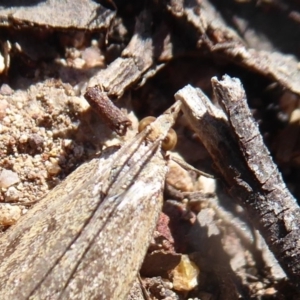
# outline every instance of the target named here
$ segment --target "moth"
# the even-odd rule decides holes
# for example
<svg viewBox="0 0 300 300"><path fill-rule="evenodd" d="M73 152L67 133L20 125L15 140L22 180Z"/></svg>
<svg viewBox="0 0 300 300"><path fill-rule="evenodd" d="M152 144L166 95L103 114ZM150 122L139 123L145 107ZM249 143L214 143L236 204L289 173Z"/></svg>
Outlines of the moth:
<svg viewBox="0 0 300 300"><path fill-rule="evenodd" d="M162 207L162 195L167 168L167 156L161 146L174 122L180 109L179 100L161 116L151 123L134 138L117 150L107 147L102 156L82 165L76 170L61 184L55 188L37 204L14 226L0 237L0 294L2 299L124 299L131 288L143 260Z"/></svg>

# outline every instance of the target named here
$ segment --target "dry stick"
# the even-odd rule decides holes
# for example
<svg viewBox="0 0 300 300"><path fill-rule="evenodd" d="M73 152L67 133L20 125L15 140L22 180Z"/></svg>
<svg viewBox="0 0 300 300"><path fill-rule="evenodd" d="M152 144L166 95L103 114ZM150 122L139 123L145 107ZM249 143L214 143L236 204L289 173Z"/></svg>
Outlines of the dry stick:
<svg viewBox="0 0 300 300"><path fill-rule="evenodd" d="M230 194L239 201L246 210L250 219L265 239L267 244L288 276L299 290L300 288L300 245L299 241L300 219L300 209L295 200L287 189L264 144L257 125L254 121L247 105L245 93L239 80L224 76L222 82L213 77L212 82L215 94L224 107L229 120L228 122L223 112L216 108L201 90L186 86L175 95L176 99L183 102L182 109L196 132L213 158L214 162L228 185Z"/></svg>
<svg viewBox="0 0 300 300"><path fill-rule="evenodd" d="M113 103L109 98L105 92L103 92L100 86L88 87L84 96L90 105L94 110L107 125L110 129L114 131L121 136L125 135L128 127L131 127L132 123L124 113L117 107Z"/></svg>
<svg viewBox="0 0 300 300"><path fill-rule="evenodd" d="M61 184L54 189L31 210L14 226L9 229L0 239L0 291L1 299L104 299L124 299L132 286L145 255L162 207L162 195L167 169L167 160L161 148L161 144L174 122L181 105L177 102L167 111L132 140L127 142L114 154L108 153L81 166L75 171Z"/></svg>

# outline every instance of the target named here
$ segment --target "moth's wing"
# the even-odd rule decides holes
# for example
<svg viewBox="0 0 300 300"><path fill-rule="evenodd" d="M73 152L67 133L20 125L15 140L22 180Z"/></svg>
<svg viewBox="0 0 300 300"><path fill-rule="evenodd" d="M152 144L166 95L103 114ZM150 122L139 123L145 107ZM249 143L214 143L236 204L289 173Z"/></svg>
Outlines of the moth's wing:
<svg viewBox="0 0 300 300"><path fill-rule="evenodd" d="M161 155L158 145L151 147L133 141L108 158L101 158L90 162L80 167L38 204L11 230L0 239L2 262L0 266L0 291L2 299L27 299L31 297L41 299L56 299L60 298L71 299L92 298L94 294L99 298L103 294L102 290L107 289L107 294L112 295L116 292L123 294L125 286L132 282L142 261L158 215L161 207L161 193L164 183L166 169L165 161ZM114 284L112 278L116 278L115 271L123 260L128 268L119 273L119 281ZM105 278L95 283L96 274L105 274ZM157 184L151 185L153 176L157 177ZM132 246L129 243L136 239L137 243ZM128 243L122 248L125 237ZM116 252L114 261L110 255ZM121 299L110 296L106 299ZM121 291L110 287L118 286ZM143 141L142 136L136 140ZM152 166L154 173L149 171ZM141 175L145 179L140 181ZM62 297L68 294L73 296Z"/></svg>
<svg viewBox="0 0 300 300"><path fill-rule="evenodd" d="M167 167L160 149L161 142L174 122L174 119L180 108L180 104L175 103L171 108L132 140L128 142L113 155L92 161L80 167L60 185L45 197L14 226L0 238L0 294L2 299L123 299L128 292L141 264L157 220L162 203L161 199Z"/></svg>
<svg viewBox="0 0 300 300"><path fill-rule="evenodd" d="M96 183L100 180L104 173L99 172L99 160L94 160L81 166L75 171L62 183L58 187L54 189L32 209L14 226L9 229L0 239L0 294L2 299L27 299L28 297L36 287L37 283L51 271L53 267L78 236L101 201L101 197L94 197L93 193L93 189Z"/></svg>
<svg viewBox="0 0 300 300"><path fill-rule="evenodd" d="M121 194L107 196L99 208L92 217L78 238L47 277L43 281L36 292L31 296L38 299L45 297L52 299L106 299L115 300L124 299L128 293L136 277L145 255L155 227L162 205L162 194L166 171L166 164L159 150L142 166L137 180L132 182Z"/></svg>

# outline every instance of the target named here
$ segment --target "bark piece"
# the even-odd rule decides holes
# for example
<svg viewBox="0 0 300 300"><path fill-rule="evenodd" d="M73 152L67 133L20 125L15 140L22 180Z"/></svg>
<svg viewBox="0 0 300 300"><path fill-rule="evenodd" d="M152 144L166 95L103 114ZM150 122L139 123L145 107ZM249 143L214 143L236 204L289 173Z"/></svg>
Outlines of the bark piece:
<svg viewBox="0 0 300 300"><path fill-rule="evenodd" d="M4 4L0 5L0 26L9 26L17 24L23 26L39 26L57 28L70 28L90 30L108 28L115 14L115 12L104 7L95 1L87 0L66 0L62 1L58 0L34 1L30 1L31 3L27 1L8 1L9 5Z"/></svg>
<svg viewBox="0 0 300 300"><path fill-rule="evenodd" d="M278 52L259 51L254 49L248 49L242 46L238 46L233 48L224 50L224 51L232 61L242 66L246 67L255 71L263 75L276 81L286 88L299 95L300 95L300 91L299 82L300 76L299 61L292 55L284 55Z"/></svg>
<svg viewBox="0 0 300 300"><path fill-rule="evenodd" d="M148 11L143 11L139 16L136 23L135 32L129 44L123 51L121 56L114 61L104 70L102 70L89 81L88 86L92 87L96 85L101 85L108 94L108 96L117 97L122 96L126 88L140 80L143 74L153 66L154 62L153 58L154 54L153 49L153 41L150 33L151 21L151 16Z"/></svg>
<svg viewBox="0 0 300 300"><path fill-rule="evenodd" d="M178 14L178 6L177 2L182 3L179 1L172 1L171 12L180 21L184 21L188 27L190 34L195 34L200 49L204 44L212 52L216 53L238 65L254 71L279 83L296 94L300 95L299 79L300 75L299 63L295 57L291 55L284 55L278 52L261 51L254 49L248 49L243 41L234 30L230 28L217 12L212 4L208 0L198 1L192 0L188 1L188 5L183 6L182 13Z"/></svg>
<svg viewBox="0 0 300 300"><path fill-rule="evenodd" d="M249 109L247 105L245 93L239 80L224 76L222 82L213 77L212 82L215 94L224 107L229 120L229 122L224 113L215 107L201 91L188 86L179 91L175 97L183 102L183 110L197 134L213 158L215 164L229 187L229 191L233 198L237 198L246 210L250 219L265 239L267 244L288 276L299 289L300 275L300 246L299 242L300 216L300 210L295 200L287 189L264 144L257 125L253 120Z"/></svg>

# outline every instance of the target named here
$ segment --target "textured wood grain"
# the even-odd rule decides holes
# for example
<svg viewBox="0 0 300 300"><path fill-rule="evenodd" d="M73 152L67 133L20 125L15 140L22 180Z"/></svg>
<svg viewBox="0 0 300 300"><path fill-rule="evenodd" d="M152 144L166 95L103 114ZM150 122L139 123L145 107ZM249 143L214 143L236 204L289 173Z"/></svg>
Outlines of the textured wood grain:
<svg viewBox="0 0 300 300"><path fill-rule="evenodd" d="M101 70L91 78L88 84L88 87L92 87L100 85L109 97L121 97L128 88L140 80L147 71L151 68L155 68L153 40L151 32L152 18L150 11L142 11L136 21L134 34L126 48L123 51L121 56L116 59L105 69Z"/></svg>

